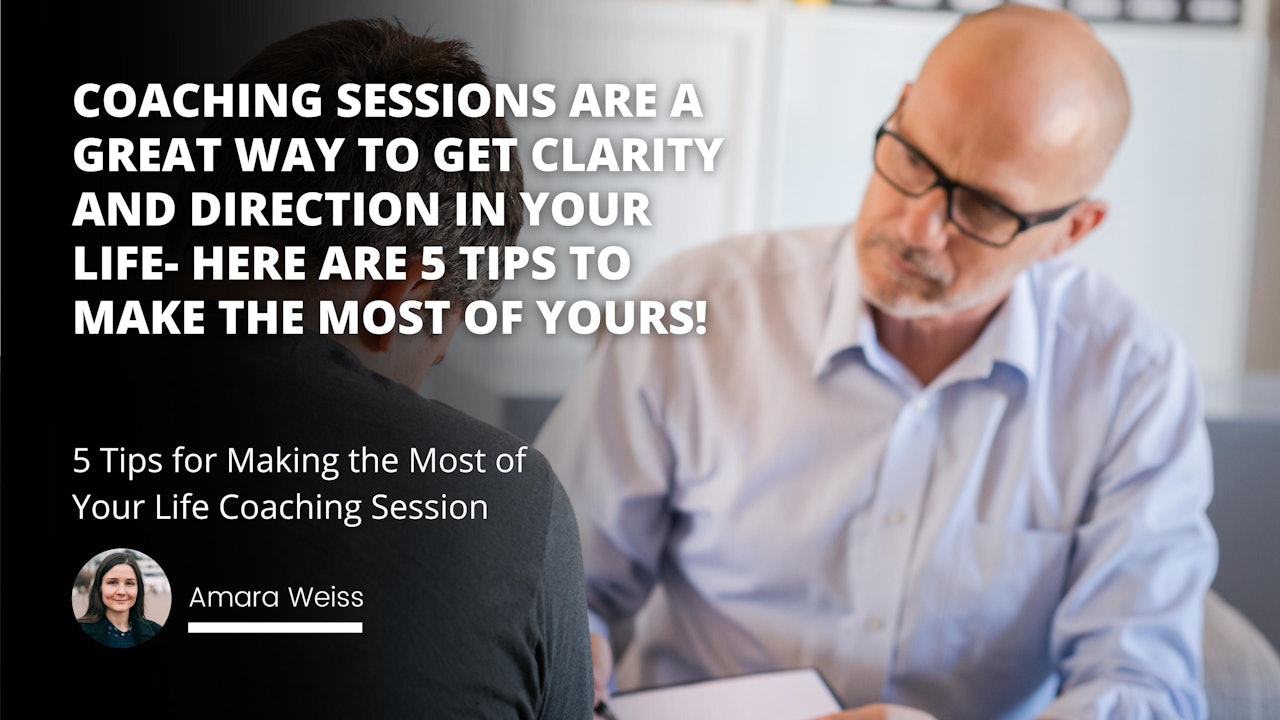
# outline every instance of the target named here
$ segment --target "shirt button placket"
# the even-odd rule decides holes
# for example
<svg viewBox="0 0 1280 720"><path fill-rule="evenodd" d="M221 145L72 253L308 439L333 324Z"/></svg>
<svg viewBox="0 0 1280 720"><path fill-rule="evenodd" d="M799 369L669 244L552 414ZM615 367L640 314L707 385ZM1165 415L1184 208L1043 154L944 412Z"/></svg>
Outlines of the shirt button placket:
<svg viewBox="0 0 1280 720"><path fill-rule="evenodd" d="M919 509L922 505L932 467L938 433L931 395L920 395L905 402L898 416L882 462L877 494L871 517L880 518L872 524L880 529L871 531L872 546L866 555L868 562L865 572L858 575L863 581L860 629L866 654L877 656L873 666L886 668L890 665L899 613L902 607ZM880 676L875 692L880 693L886 678ZM864 586L869 578L877 579L870 587Z"/></svg>

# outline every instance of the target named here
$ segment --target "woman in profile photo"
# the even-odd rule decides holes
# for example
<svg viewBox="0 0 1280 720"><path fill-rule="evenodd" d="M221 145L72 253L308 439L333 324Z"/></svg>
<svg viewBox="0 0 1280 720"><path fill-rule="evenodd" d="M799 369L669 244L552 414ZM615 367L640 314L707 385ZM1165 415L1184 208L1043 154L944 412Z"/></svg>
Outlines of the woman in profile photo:
<svg viewBox="0 0 1280 720"><path fill-rule="evenodd" d="M109 647L135 647L151 639L162 628L160 624L146 619L144 613L145 587L142 573L136 560L129 553L117 552L106 556L99 565L90 588L86 613L79 618L81 629L92 638Z"/></svg>

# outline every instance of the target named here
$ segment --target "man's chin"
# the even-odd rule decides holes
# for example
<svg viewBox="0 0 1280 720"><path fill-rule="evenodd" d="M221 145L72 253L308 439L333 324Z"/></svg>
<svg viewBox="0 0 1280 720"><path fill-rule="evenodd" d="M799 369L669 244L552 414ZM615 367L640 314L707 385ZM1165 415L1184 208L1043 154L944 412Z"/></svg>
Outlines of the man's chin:
<svg viewBox="0 0 1280 720"><path fill-rule="evenodd" d="M945 309L934 304L920 303L879 303L868 298L869 303L880 312L898 320L918 320L938 317L946 314Z"/></svg>
<svg viewBox="0 0 1280 720"><path fill-rule="evenodd" d="M888 298L871 293L864 292L863 296L866 302L880 312L893 318L901 320L914 320L937 317L946 314L951 311L944 302L911 296L901 296Z"/></svg>
<svg viewBox="0 0 1280 720"><path fill-rule="evenodd" d="M933 299L916 296L900 296L888 298L864 292L863 296L866 302L879 312L896 320L913 321L929 319L936 320L966 316L976 313L989 313L994 311L1008 294L956 295Z"/></svg>

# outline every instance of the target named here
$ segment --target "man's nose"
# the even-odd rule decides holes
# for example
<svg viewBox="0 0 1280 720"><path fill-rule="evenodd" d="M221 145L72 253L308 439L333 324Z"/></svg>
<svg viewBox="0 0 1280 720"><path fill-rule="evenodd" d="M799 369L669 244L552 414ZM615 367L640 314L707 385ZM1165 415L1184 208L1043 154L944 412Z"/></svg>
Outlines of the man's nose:
<svg viewBox="0 0 1280 720"><path fill-rule="evenodd" d="M907 245L929 251L936 251L944 248L948 240L948 190L939 186L916 198L905 198L904 211L900 225L901 236Z"/></svg>

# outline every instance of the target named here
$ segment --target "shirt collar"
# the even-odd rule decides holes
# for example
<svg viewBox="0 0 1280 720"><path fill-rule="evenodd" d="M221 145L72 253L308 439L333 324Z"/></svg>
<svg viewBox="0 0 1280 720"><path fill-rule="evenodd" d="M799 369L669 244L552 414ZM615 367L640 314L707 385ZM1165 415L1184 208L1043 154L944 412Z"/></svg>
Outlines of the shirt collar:
<svg viewBox="0 0 1280 720"><path fill-rule="evenodd" d="M937 379L942 384L993 377L998 366L1007 367L1018 373L1029 385L1034 381L1038 364L1039 328L1030 272L1024 271L1015 278L1011 291L972 346Z"/></svg>
<svg viewBox="0 0 1280 720"><path fill-rule="evenodd" d="M828 369L836 355L846 350L874 341L874 329L869 312L861 295L860 283L854 250L853 229L851 225L843 228L831 270L831 284L824 322L811 372L813 377L818 378ZM869 329L870 337L865 335Z"/></svg>
<svg viewBox="0 0 1280 720"><path fill-rule="evenodd" d="M990 376L997 362L1016 370L1030 383L1034 381L1038 364L1039 328L1030 271L1024 271L1016 277L1010 294L974 344L943 376L947 381ZM818 378L828 371L839 353L859 347L870 359L884 352L879 345L870 311L861 294L852 230L850 225L842 233L831 274L831 286L825 320L812 367L812 376Z"/></svg>
<svg viewBox="0 0 1280 720"><path fill-rule="evenodd" d="M983 344L989 337L991 344L990 361L1008 366L1020 372L1030 385L1035 380L1039 363L1040 329L1035 297L1032 286L1032 269L1019 274L1009 295L980 337L978 343Z"/></svg>

